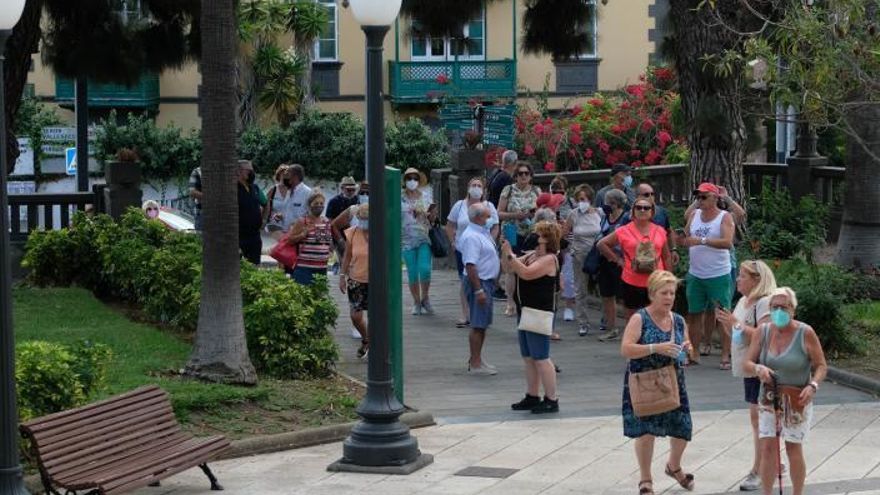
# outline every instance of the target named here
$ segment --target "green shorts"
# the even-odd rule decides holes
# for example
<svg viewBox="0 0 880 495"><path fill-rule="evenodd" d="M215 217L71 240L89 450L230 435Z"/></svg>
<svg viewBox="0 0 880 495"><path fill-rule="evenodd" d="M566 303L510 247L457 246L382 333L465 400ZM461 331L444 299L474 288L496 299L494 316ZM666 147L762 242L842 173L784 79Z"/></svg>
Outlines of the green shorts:
<svg viewBox="0 0 880 495"><path fill-rule="evenodd" d="M725 309L729 310L731 307L731 300L732 296L731 292L732 280L730 274L726 274L718 277L703 279L697 278L691 274L687 274L686 279L686 293L688 304L688 311L692 314L713 310L716 300Z"/></svg>

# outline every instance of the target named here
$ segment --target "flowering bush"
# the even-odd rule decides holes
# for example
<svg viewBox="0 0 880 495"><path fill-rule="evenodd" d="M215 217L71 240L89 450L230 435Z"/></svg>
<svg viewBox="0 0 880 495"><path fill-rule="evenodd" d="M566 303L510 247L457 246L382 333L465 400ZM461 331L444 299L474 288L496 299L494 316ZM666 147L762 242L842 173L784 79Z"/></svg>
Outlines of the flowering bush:
<svg viewBox="0 0 880 495"><path fill-rule="evenodd" d="M687 161L688 155L684 136L676 134L673 129L672 116L674 108L679 104L678 96L672 89L676 84L674 72L665 68L650 68L637 84L626 86L620 96L609 97L596 95L581 106L576 106L559 118L551 118L529 108L522 109L516 118L516 143L520 156L535 163L548 172L609 167L622 161L635 167Z"/></svg>

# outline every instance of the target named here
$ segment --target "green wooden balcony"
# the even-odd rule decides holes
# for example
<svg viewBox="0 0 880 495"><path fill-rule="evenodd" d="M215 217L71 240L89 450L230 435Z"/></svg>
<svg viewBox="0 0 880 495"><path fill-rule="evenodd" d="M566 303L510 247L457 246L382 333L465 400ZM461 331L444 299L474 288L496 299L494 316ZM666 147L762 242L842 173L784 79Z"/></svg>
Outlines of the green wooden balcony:
<svg viewBox="0 0 880 495"><path fill-rule="evenodd" d="M154 109L158 107L160 94L159 85L159 75L154 73L148 73L141 76L135 84L129 87L122 84L107 84L90 82L88 88L88 102L90 107L102 108L115 107ZM75 97L75 85L72 79L56 77L56 101L60 104L73 104Z"/></svg>
<svg viewBox="0 0 880 495"><path fill-rule="evenodd" d="M411 62L389 61L390 96L392 103L399 104L436 102L445 97L468 98L491 100L516 96L516 62L512 60L496 60L492 61L423 61Z"/></svg>

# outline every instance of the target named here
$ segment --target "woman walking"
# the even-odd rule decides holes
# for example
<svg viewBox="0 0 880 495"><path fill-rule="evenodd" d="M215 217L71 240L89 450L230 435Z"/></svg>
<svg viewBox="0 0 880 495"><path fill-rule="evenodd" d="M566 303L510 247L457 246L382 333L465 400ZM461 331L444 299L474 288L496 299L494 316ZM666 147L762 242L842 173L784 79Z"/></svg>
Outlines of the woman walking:
<svg viewBox="0 0 880 495"><path fill-rule="evenodd" d="M770 323L762 324L750 344L749 355L744 364L745 370L758 376L762 384L759 397L758 430L761 446L761 484L765 495L771 495L774 483L777 478L781 481L779 461L779 441L784 439L793 495L803 495L806 474L806 464L803 452L803 444L809 434L813 411L813 399L826 375L827 367L823 349L815 330L806 323L795 320L797 301L795 292L787 287L780 287L773 291L770 298Z"/></svg>
<svg viewBox="0 0 880 495"><path fill-rule="evenodd" d="M480 202L490 211L490 217L486 224L493 239L497 236L499 220L497 211L492 203L487 200L483 177L474 177L469 181L467 194L465 198L457 201L450 209L445 229L451 245L455 246L455 252L457 273L462 283L460 294L462 317L456 324L456 328L466 328L470 327L469 316L469 310L464 289L463 279L464 275L464 267L459 241L463 233L470 223L468 213L469 207Z"/></svg>
<svg viewBox="0 0 880 495"><path fill-rule="evenodd" d="M534 212L537 207L537 198L541 191L538 187L532 184L533 171L531 165L524 161L519 161L516 166L514 183L506 186L502 191L499 201L498 214L502 223L502 230L504 238L510 243L515 254L521 254L522 244L531 231L533 225L531 220ZM512 296L514 277L507 277L505 290L508 296L505 312L506 316L513 316L515 312Z"/></svg>
<svg viewBox="0 0 880 495"><path fill-rule="evenodd" d="M648 295L651 303L639 310L631 317L625 329L621 345L621 354L629 360L624 382L622 410L625 436L635 439L635 451L640 470L639 495L654 495L651 465L656 437L670 437L670 452L665 468L665 473L676 480L681 487L692 491L694 487L694 475L684 472L681 463L684 451L692 436L693 428L681 357L691 348L684 318L672 311L679 280L670 272L659 270L651 274L648 280ZM666 369L671 366L674 372L678 390L678 407L658 414L637 416L634 409L634 398L630 387L631 375L655 370Z"/></svg>
<svg viewBox="0 0 880 495"><path fill-rule="evenodd" d="M264 220L266 232L277 242L290 227L289 210L291 206L291 180L287 164L282 164L275 169L274 180L275 184L269 190L267 196L268 207L265 210L265 216Z"/></svg>
<svg viewBox="0 0 880 495"><path fill-rule="evenodd" d="M514 298L519 321L524 307L550 312L556 312L555 296L559 285L560 267L558 259L561 230L558 224L552 221L542 221L536 224L535 231L538 237L538 244L535 250L519 258L515 257L510 243L505 240L502 244L502 261L507 264L511 274L516 277ZM530 410L535 414L558 412L559 408L556 386L556 370L549 356L550 346L550 336L523 330L518 330L521 357L524 359L527 388L525 398L511 405L513 410ZM543 399L540 399L539 390L543 387Z"/></svg>
<svg viewBox="0 0 880 495"><path fill-rule="evenodd" d="M585 259L601 235L601 226L602 218L598 210L591 205L594 195L594 191L589 185L583 184L576 188L574 194L577 206L567 216L563 230L564 236L570 235L569 252L572 260L575 295L576 299L576 316L578 324L578 334L585 337L590 331L587 309L587 301L589 277L582 269Z"/></svg>
<svg viewBox="0 0 880 495"><path fill-rule="evenodd" d="M408 168L403 174L404 188L401 198L402 232L402 254L407 270L408 284L413 300L411 315L427 314L431 316L434 312L429 300L429 293L432 269L432 256L428 232L435 215L433 202L429 191L425 174L414 168Z"/></svg>
<svg viewBox="0 0 880 495"><path fill-rule="evenodd" d="M732 375L743 379L745 400L749 405L749 411L753 436L754 458L752 468L740 486L741 491L753 491L760 488L761 451L758 434L758 401L760 381L755 374L745 372L743 365L750 343L756 336L759 326L769 321L770 294L777 288L774 274L767 264L760 260L745 261L740 265L737 280L737 290L745 296L740 298L732 313L720 308L716 310L716 318L721 324L726 335L732 342Z"/></svg>
<svg viewBox="0 0 880 495"><path fill-rule="evenodd" d="M355 329L359 334L361 339L361 345L357 352L357 356L362 359L366 358L369 346L369 340L367 324L363 313L368 310L368 292L369 270L368 258L369 232L369 204L358 205L355 217L357 220L356 225L345 230L346 248L340 268L339 287L342 293L347 293L350 307L350 317Z"/></svg>
<svg viewBox="0 0 880 495"><path fill-rule="evenodd" d="M303 285L311 285L315 275L327 275L327 263L330 256L332 242L333 238L329 220L322 215L325 204L325 196L319 191L313 191L307 199L308 212L306 216L299 220L291 227L288 242L294 245L299 245L296 265L289 273L295 281Z"/></svg>
<svg viewBox="0 0 880 495"><path fill-rule="evenodd" d="M648 305L648 280L651 273L657 270L664 270L671 265L671 256L667 242L667 234L665 230L652 222L655 208L653 201L645 198L637 198L633 204L631 213L633 221L623 226L601 239L598 244L601 254L621 267L621 294L627 318L637 310ZM614 247L620 245L620 252L615 252Z"/></svg>

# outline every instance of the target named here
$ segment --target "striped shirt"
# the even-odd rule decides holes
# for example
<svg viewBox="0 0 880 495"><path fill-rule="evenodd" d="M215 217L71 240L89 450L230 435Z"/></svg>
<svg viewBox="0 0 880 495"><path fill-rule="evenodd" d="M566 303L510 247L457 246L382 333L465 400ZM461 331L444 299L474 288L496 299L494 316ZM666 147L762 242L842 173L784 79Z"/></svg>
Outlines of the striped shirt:
<svg viewBox="0 0 880 495"><path fill-rule="evenodd" d="M297 261L297 266L315 269L325 270L330 256L332 237L332 232L330 226L330 221L325 217L321 217L316 220L306 219L309 223L308 232L304 240L299 243L299 253Z"/></svg>

